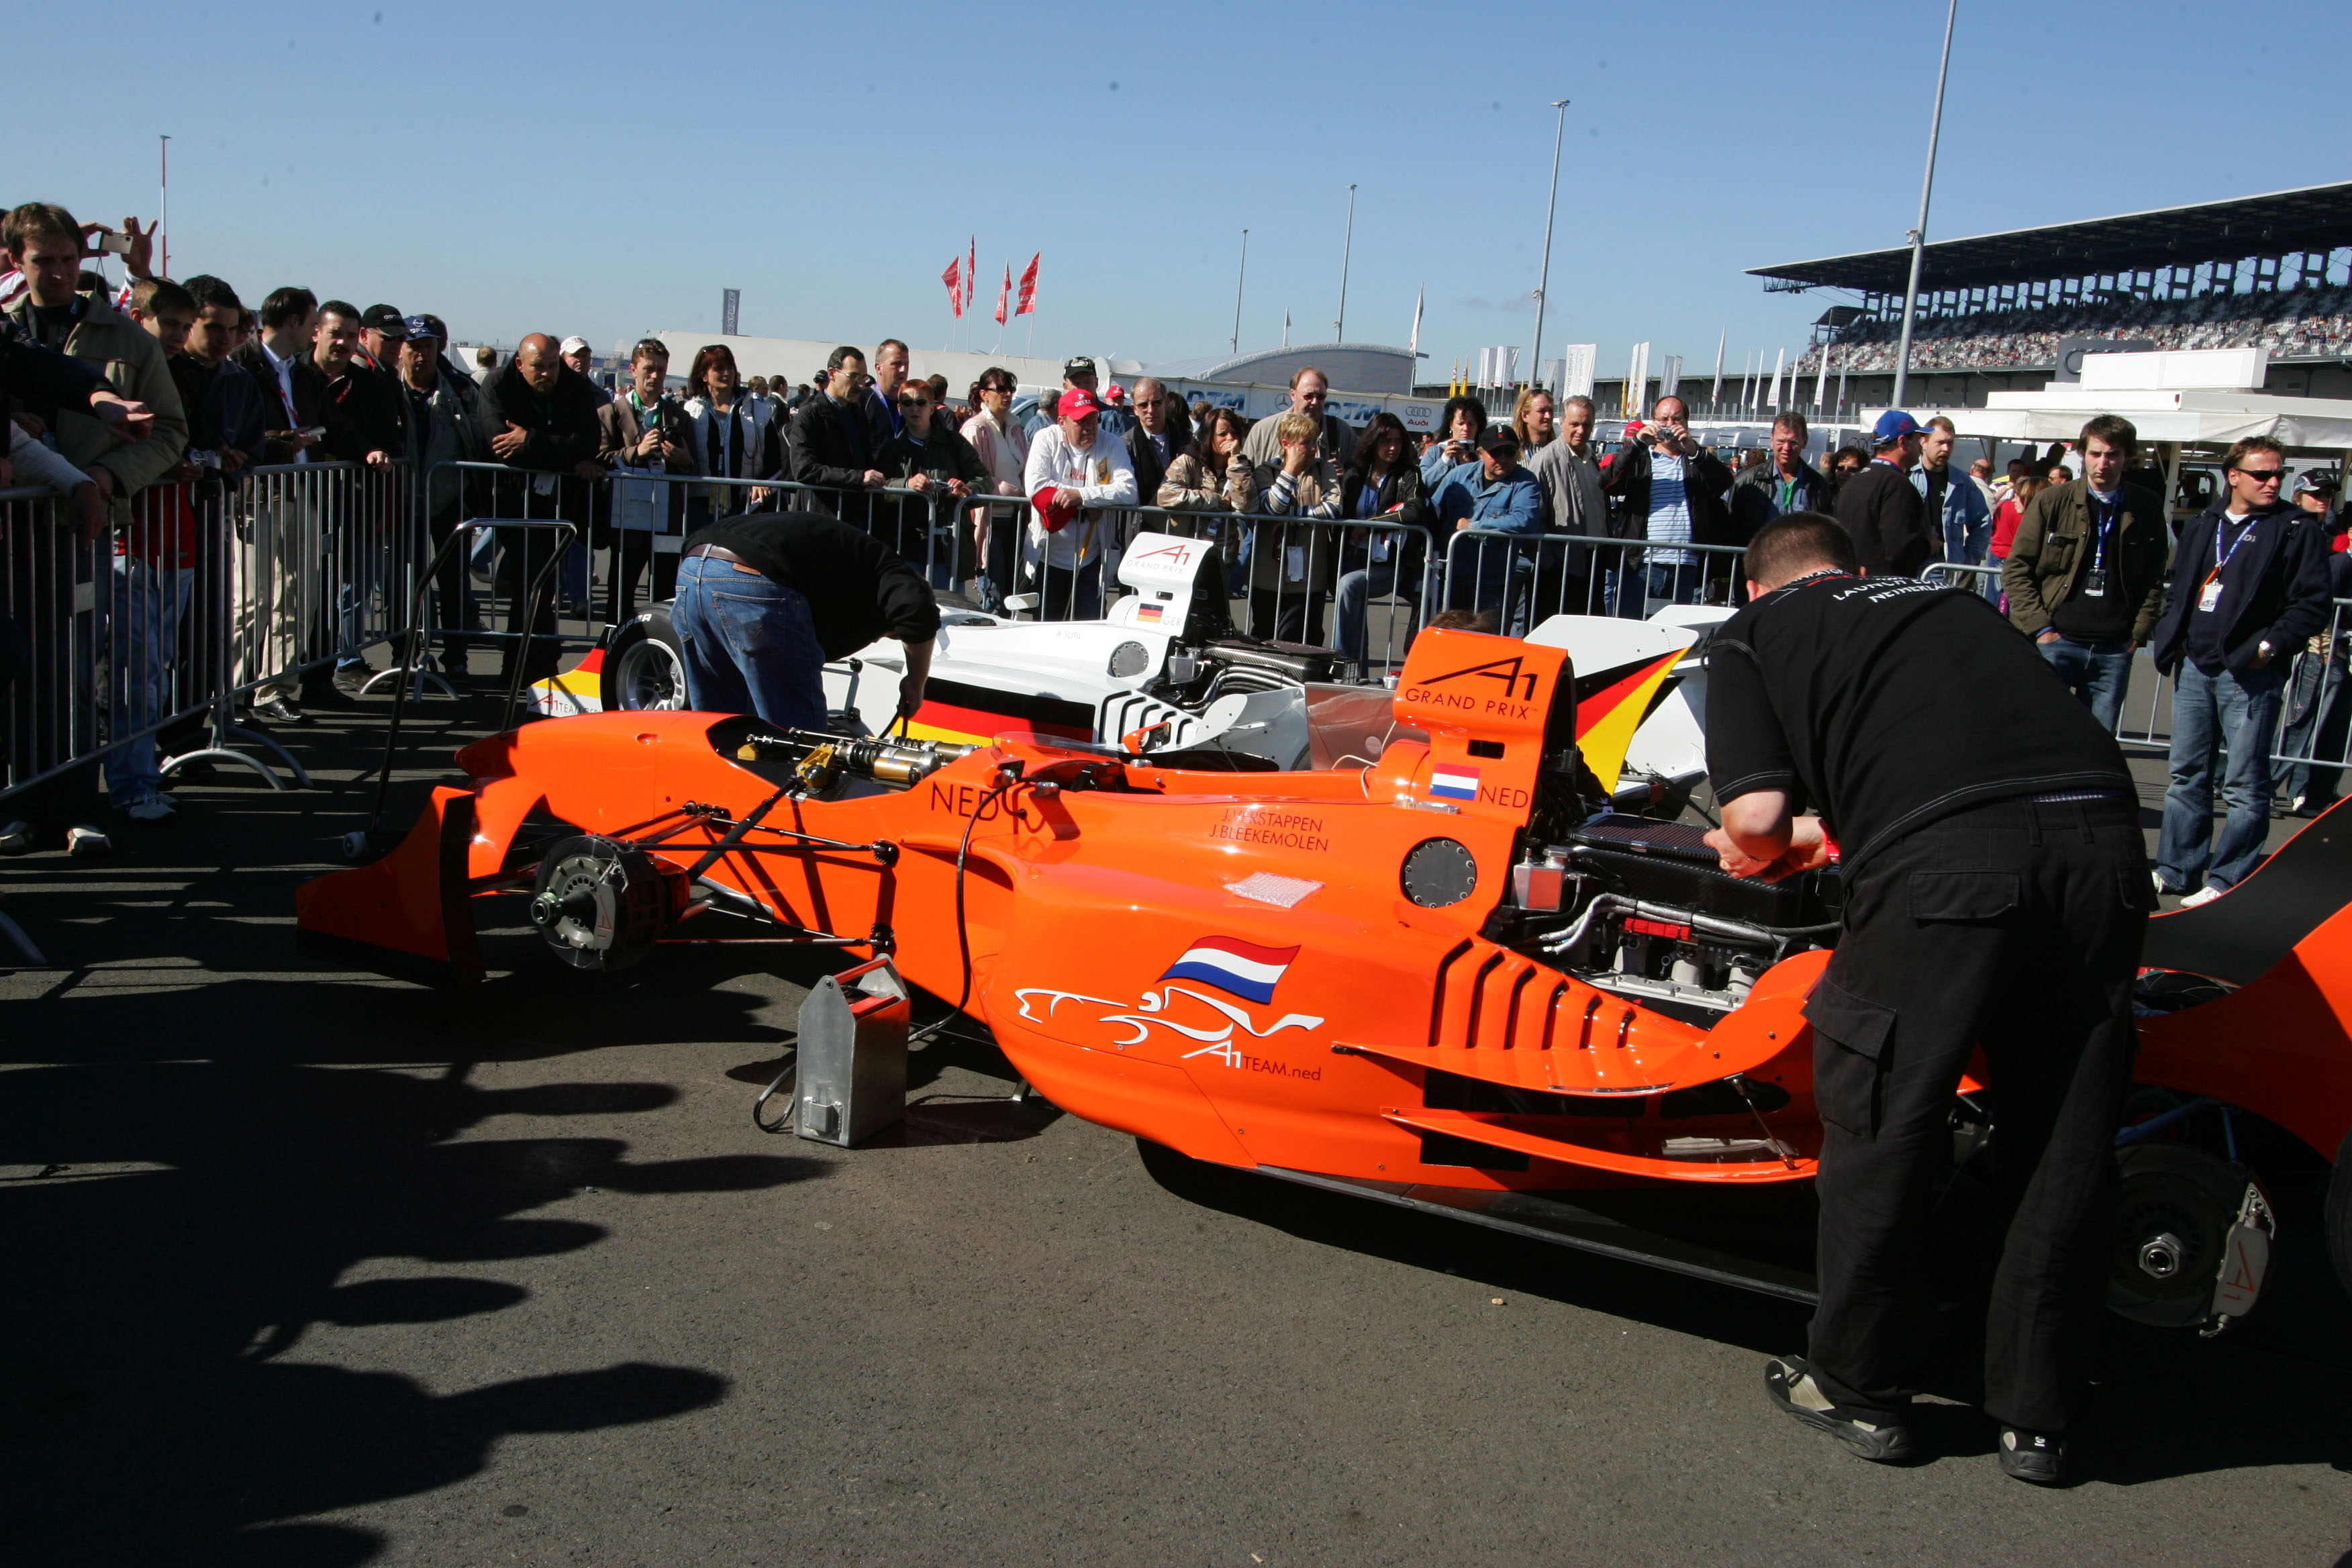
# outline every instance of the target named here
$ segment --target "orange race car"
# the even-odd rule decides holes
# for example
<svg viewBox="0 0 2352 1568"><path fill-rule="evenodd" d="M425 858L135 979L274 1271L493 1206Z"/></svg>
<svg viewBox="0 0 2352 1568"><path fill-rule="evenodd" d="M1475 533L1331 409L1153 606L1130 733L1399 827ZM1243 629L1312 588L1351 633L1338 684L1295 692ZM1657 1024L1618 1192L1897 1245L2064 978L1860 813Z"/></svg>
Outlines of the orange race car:
<svg viewBox="0 0 2352 1568"><path fill-rule="evenodd" d="M619 969L677 933L796 939L890 958L908 979L984 1023L1027 1082L1066 1110L1198 1160L1314 1184L1804 1300L1810 1178L1818 1147L1804 1003L1835 942L1841 900L1835 869L1770 886L1722 875L1696 826L1612 813L1581 767L1574 740L1613 700L1580 688L1562 649L1465 632L1423 632L1393 699L1399 735L1370 765L1293 773L1186 773L1104 747L1011 732L980 746L772 731L752 717L622 711L529 725L459 752L468 786L436 788L425 815L383 859L303 886L299 925L307 950L391 973L465 984L480 979L473 900L521 893L549 945L577 966ZM2216 1329L2252 1306L2276 1231L2272 1192L2310 1190L2337 1271L2352 1285L2352 1196L2340 1160L2352 1114L2351 833L2336 810L2313 823L2228 898L2151 924L2138 1084L2117 1141L2125 1178L2110 1301L2138 1321ZM1958 1193L1996 1126L1995 1090L1969 1079L1954 1109Z"/></svg>

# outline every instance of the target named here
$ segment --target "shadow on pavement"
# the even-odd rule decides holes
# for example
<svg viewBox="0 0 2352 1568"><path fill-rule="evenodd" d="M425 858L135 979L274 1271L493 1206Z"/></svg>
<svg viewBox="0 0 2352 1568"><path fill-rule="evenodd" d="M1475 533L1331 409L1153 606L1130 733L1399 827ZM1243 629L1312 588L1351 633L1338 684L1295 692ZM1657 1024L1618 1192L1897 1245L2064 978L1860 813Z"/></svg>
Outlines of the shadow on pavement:
<svg viewBox="0 0 2352 1568"><path fill-rule="evenodd" d="M2082 1478L2126 1486L2178 1476L2290 1464L2328 1463L2352 1469L2352 1439L2339 1415L2352 1394L2352 1310L2318 1250L2292 1250L2253 1316L2218 1341L2202 1341L2191 1331L2158 1331L2103 1314L2099 1373L2078 1450ZM1138 1140L1146 1171L1172 1195L1314 1242L1635 1321L1768 1355L1802 1350L1810 1310L1794 1303L1443 1218L1196 1161ZM1972 1408L1981 1394L1982 1305L1954 1301L1939 1310L1925 1392L1957 1405L1921 1404L1916 1419L1923 1445L1937 1458L1990 1454L1996 1429ZM1764 1405L1759 1360L1755 1398Z"/></svg>
<svg viewBox="0 0 2352 1568"><path fill-rule="evenodd" d="M57 1173L0 1182L0 1232L11 1239L7 1289L0 1298L5 1485L14 1557L28 1562L362 1562L378 1548L363 1532L278 1521L442 1486L478 1471L495 1440L508 1433L579 1431L662 1419L722 1399L727 1382L706 1370L632 1363L521 1378L439 1395L402 1376L296 1361L310 1325L445 1322L504 1310L527 1299L522 1287L462 1274L340 1283L373 1258L468 1266L572 1251L603 1239L603 1226L530 1212L590 1187L633 1193L743 1191L821 1176L821 1163L782 1154L635 1163L619 1139L541 1135L450 1142L490 1116L540 1118L657 1109L676 1093L660 1083L582 1083L487 1092L466 1084L462 1063L439 1075L235 1058L23 1068L7 1075L0 1164Z"/></svg>

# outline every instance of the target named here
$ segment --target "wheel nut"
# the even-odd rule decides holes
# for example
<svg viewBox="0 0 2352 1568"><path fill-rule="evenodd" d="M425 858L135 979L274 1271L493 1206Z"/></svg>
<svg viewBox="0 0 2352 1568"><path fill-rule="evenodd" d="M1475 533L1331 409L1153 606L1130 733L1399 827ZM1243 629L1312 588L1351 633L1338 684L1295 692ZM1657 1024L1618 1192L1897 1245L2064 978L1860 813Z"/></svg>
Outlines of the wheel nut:
<svg viewBox="0 0 2352 1568"><path fill-rule="evenodd" d="M2138 1255L2139 1268L2148 1276L2158 1280L2168 1279L2180 1270L2185 1247L2173 1233L2161 1233L2143 1243Z"/></svg>

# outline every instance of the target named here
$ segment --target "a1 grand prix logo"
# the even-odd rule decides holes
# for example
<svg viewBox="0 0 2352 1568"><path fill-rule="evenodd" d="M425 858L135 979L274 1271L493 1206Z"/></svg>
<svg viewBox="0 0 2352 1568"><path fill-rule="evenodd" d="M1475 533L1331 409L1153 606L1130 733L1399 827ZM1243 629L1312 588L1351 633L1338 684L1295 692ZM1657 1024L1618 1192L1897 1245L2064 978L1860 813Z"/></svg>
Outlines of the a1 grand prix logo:
<svg viewBox="0 0 2352 1568"><path fill-rule="evenodd" d="M1529 718L1541 671L1527 668L1523 655L1507 658L1430 677L1402 694L1408 702L1516 720ZM1478 688L1444 691L1433 689L1459 681L1480 681L1498 684L1499 691Z"/></svg>
<svg viewBox="0 0 2352 1568"><path fill-rule="evenodd" d="M1320 1077L1319 1070L1293 1069L1247 1055L1240 1047L1236 1033L1262 1040L1292 1029L1308 1031L1323 1025L1321 1016L1287 1012L1262 1029L1250 1010L1224 998L1233 997L1261 1006L1271 1005L1276 987L1299 951L1297 947L1271 948L1232 937L1206 936L1194 941L1163 973L1156 989L1143 990L1135 1005L1046 987L1016 987L1020 1018L1034 1023L1048 1022L1065 1002L1116 1010L1096 1015L1095 1021L1132 1032L1112 1042L1120 1047L1145 1043L1155 1026L1200 1045L1181 1058L1214 1057L1236 1069L1279 1070L1290 1076ZM1031 1009L1042 1001L1043 1015Z"/></svg>

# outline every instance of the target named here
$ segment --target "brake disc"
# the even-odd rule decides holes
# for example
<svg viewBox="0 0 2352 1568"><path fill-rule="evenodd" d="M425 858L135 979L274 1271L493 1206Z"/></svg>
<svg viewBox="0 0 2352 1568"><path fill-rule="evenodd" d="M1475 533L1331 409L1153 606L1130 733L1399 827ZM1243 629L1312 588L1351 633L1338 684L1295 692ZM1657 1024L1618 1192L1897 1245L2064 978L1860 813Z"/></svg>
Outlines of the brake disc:
<svg viewBox="0 0 2352 1568"><path fill-rule="evenodd" d="M2250 1310L2260 1293L2275 1225L2268 1196L2249 1171L2189 1145L2151 1143L2128 1148L2118 1156L2120 1176L2114 1247L2107 1293L2110 1309L2131 1321L2169 1329L2204 1326L2213 1333Z"/></svg>
<svg viewBox="0 0 2352 1568"><path fill-rule="evenodd" d="M578 836L552 844L540 864L529 916L556 955L573 967L611 971L624 969L642 960L675 919L681 901L676 886L683 879L665 871L645 852L597 836Z"/></svg>

